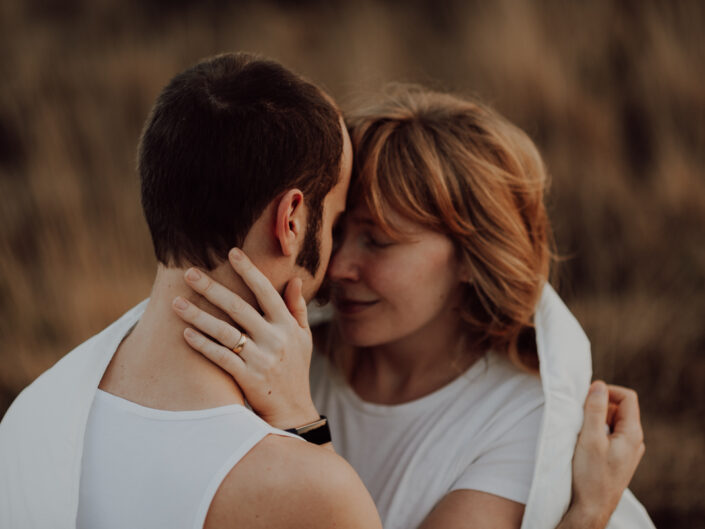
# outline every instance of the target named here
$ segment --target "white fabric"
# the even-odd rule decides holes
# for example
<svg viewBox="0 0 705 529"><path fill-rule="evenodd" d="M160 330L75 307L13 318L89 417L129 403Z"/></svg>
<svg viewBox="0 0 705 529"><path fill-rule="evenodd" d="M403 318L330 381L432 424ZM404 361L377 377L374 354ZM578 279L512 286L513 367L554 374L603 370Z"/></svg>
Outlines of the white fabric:
<svg viewBox="0 0 705 529"><path fill-rule="evenodd" d="M546 284L535 315L535 321L541 377L545 400L544 418L539 438L533 482L521 529L535 529L552 528L556 526L569 506L571 493L572 473L572 458L578 434L582 426L583 407L592 376L590 344L578 322L551 286ZM655 529L646 511L629 490L626 490L618 506L608 524L607 529Z"/></svg>
<svg viewBox="0 0 705 529"><path fill-rule="evenodd" d="M589 342L578 323L550 285L545 285L535 316L543 407L543 415L537 437L527 443L535 447L533 478L526 498L525 452L514 446L518 459L510 462L502 460L513 452L504 446L532 430L523 421L535 421L537 408L523 402L512 393L506 408L497 405L495 389L501 394L504 384L526 386L527 403L537 402L536 387L523 375L509 369L489 371L490 377L504 374L482 402L475 402L473 389L464 389L465 416L461 415L459 403L451 403L452 416L449 421L441 418L449 407L444 393L454 393L466 383L459 380L431 395L428 403L421 401L402 405L398 412L389 407L377 406L362 402L319 357L314 356L315 362L312 372L312 394L321 413L330 415L334 447L361 475L377 504L385 529L416 527L438 501L450 491L462 488L482 490L527 503L521 529L551 529L557 526L570 503L573 451L582 424L583 406L592 375ZM627 489L607 529L651 529L653 525L644 509ZM483 479L472 480L473 466L465 463L482 449L495 453L487 443L494 443L500 457L478 473ZM506 471L514 465L518 471L516 490L506 483ZM484 382L474 367L466 374L467 385ZM484 430L476 431L477 413L487 423ZM511 434L499 438L491 436L505 428ZM456 481L446 479L446 474L464 477ZM492 472L496 472L503 484L496 485ZM504 421L519 420L514 429ZM450 424L452 435L443 436ZM473 462L479 466L483 461L480 456ZM511 405L516 405L515 415L511 414ZM487 433L490 438L483 441L482 434ZM388 445L384 438L389 435L391 439ZM524 414L529 407L535 411Z"/></svg>
<svg viewBox="0 0 705 529"><path fill-rule="evenodd" d="M172 529L198 529L203 527L210 504L223 479L244 455L270 432L272 428L244 406L234 405L191 411L169 411L147 408L98 389L88 420L83 451L77 529L152 529L162 527Z"/></svg>
<svg viewBox="0 0 705 529"><path fill-rule="evenodd" d="M355 469L375 500L381 518L386 529L406 529L418 526L441 497L453 490L468 489L483 491L526 504L533 474L534 457L543 408L543 396L539 377L519 371L500 355L490 354L477 362L464 374L439 390L414 401L398 405L380 405L362 401L322 356L315 354L312 372L312 395L318 410L329 418L334 447Z"/></svg>
<svg viewBox="0 0 705 529"><path fill-rule="evenodd" d="M139 318L144 309L144 301L102 332L72 351L21 393L0 422L0 528L40 528L67 529L76 527L83 440L90 409L96 389L115 350L126 333ZM582 407L591 376L590 345L579 325L550 286L546 286L536 313L537 342L541 365L541 377L544 394L544 415L539 436L534 475L522 529L550 529L556 526L569 504L570 496L572 451L582 422ZM652 524L643 508L627 490L610 522L609 529L653 528ZM348 431L343 434L354 442L354 432Z"/></svg>
<svg viewBox="0 0 705 529"><path fill-rule="evenodd" d="M147 299L100 333L85 342L64 357L23 391L12 404L0 424L0 529L76 529L84 436L91 407L101 378L119 344L143 313ZM270 427L271 434L289 435Z"/></svg>

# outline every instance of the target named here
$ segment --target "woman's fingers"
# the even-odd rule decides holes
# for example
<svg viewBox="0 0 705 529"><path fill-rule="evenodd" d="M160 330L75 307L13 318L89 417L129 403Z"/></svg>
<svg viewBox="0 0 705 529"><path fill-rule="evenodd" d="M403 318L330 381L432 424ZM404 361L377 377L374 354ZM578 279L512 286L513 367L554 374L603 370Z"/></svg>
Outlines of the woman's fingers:
<svg viewBox="0 0 705 529"><path fill-rule="evenodd" d="M583 426L577 442L573 460L573 502L578 511L591 512L599 514L599 518L606 521L614 510L631 479L644 452L636 395L632 390L613 386L607 386L604 382L596 381L591 386L585 404L585 413ZM614 433L605 434L605 420L609 420L613 414L612 423L615 429Z"/></svg>
<svg viewBox="0 0 705 529"><path fill-rule="evenodd" d="M610 402L616 405L613 418L612 429L614 435L625 435L632 443L639 444L643 442L643 432L640 419L640 412L637 393L633 390L624 387L609 385L609 394Z"/></svg>
<svg viewBox="0 0 705 529"><path fill-rule="evenodd" d="M204 311L184 298L179 296L173 302L172 306L179 317L187 323L189 323L227 348L232 349L238 342L241 336L241 331L221 320Z"/></svg>
<svg viewBox="0 0 705 529"><path fill-rule="evenodd" d="M304 329L308 327L308 320L306 303L302 293L302 280L299 278L293 278L287 285L284 295L285 301L290 313L293 315L300 327Z"/></svg>
<svg viewBox="0 0 705 529"><path fill-rule="evenodd" d="M203 296L211 303L225 312L232 320L243 328L255 338L268 332L267 323L255 309L236 294L231 291L209 277L204 273L194 268L190 268L184 276L187 283L192 289ZM200 311L195 305L190 304Z"/></svg>
<svg viewBox="0 0 705 529"><path fill-rule="evenodd" d="M608 385L601 381L594 381L591 386L585 403L584 434L603 435L605 424L609 425L612 436L618 437L622 436L631 444L636 446L643 442L643 431L641 425L637 393L630 389L618 386Z"/></svg>
<svg viewBox="0 0 705 529"><path fill-rule="evenodd" d="M229 253L229 261L234 270L243 280L256 297L259 304L262 309L269 317L278 321L285 317L288 317L288 311L280 295L269 280L249 259L240 249L234 248Z"/></svg>
<svg viewBox="0 0 705 529"><path fill-rule="evenodd" d="M243 385L244 379L248 374L245 362L239 355L221 345L217 344L199 332L190 328L184 329L184 338L190 346L231 375L237 381Z"/></svg>
<svg viewBox="0 0 705 529"><path fill-rule="evenodd" d="M604 437L605 433L605 426L608 413L608 406L609 402L607 385L601 381L594 381L591 386L584 406L584 418L583 429L580 435Z"/></svg>
<svg viewBox="0 0 705 529"><path fill-rule="evenodd" d="M611 432L614 424L614 420L616 412L618 408L618 407L615 403L610 402L608 406L607 418L606 423L610 428L610 432Z"/></svg>

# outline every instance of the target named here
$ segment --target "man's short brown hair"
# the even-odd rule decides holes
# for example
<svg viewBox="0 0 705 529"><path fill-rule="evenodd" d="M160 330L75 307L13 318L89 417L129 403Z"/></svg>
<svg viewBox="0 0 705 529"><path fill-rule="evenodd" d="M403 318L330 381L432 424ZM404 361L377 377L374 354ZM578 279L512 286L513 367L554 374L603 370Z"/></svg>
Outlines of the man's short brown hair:
<svg viewBox="0 0 705 529"><path fill-rule="evenodd" d="M158 261L167 266L197 265L210 270L225 259L231 246L241 246L250 228L269 203L288 189L299 188L304 193L309 215L304 251L299 255L298 264L315 274L318 267L318 239L324 198L338 181L343 145L339 112L320 89L275 62L244 53L228 53L204 60L174 77L159 95L146 122L140 141L138 167L141 180L142 202Z"/></svg>

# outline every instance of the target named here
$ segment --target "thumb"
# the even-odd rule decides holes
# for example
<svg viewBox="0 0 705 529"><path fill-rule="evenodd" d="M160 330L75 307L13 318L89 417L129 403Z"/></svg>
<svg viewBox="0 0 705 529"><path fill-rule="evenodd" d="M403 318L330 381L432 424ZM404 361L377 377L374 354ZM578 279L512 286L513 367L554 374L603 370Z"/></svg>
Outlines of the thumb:
<svg viewBox="0 0 705 529"><path fill-rule="evenodd" d="M585 402L584 411L584 420L583 433L596 434L604 435L608 409L608 392L606 384L601 381L595 381L592 384Z"/></svg>
<svg viewBox="0 0 705 529"><path fill-rule="evenodd" d="M299 278L293 278L287 285L284 296L286 304L290 312L301 328L307 328L308 324L307 309L306 302L303 296L303 289L302 280Z"/></svg>

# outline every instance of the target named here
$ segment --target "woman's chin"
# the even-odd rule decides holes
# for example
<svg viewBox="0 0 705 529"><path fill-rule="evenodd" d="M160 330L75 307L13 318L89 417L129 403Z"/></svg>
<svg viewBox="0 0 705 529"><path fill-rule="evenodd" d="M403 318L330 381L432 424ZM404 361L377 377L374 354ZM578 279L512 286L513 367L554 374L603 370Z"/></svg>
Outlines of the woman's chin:
<svg viewBox="0 0 705 529"><path fill-rule="evenodd" d="M372 347L381 345L389 341L389 337L384 333L370 325L359 322L355 322L347 321L343 318L338 318L338 326L342 340L347 344L354 347Z"/></svg>

